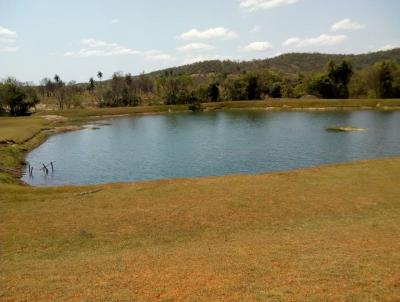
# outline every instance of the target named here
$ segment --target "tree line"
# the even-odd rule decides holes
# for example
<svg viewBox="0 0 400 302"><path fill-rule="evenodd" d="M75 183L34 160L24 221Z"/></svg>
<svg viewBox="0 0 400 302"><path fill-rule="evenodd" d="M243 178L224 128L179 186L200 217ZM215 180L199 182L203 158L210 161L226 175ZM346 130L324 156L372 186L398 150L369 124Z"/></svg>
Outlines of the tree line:
<svg viewBox="0 0 400 302"><path fill-rule="evenodd" d="M52 79L44 78L38 86L28 85L9 78L0 83L0 110L7 111L12 115L21 115L27 112L41 101L55 103L60 110L85 106L110 107L148 105L161 103L170 105L181 104L195 105L204 102L232 101L243 100L257 100L269 98L299 98L309 96L331 99L364 98L400 98L400 66L392 61L382 61L368 67L355 71L350 61L344 60L338 63L330 61L323 72L301 73L285 73L267 68L255 71L235 73L216 73L187 75L175 73L173 69L166 70L160 74L142 74L135 76L129 74L115 73L110 80L103 81L103 74L100 70L95 77L91 77L87 83L65 82L56 74Z"/></svg>

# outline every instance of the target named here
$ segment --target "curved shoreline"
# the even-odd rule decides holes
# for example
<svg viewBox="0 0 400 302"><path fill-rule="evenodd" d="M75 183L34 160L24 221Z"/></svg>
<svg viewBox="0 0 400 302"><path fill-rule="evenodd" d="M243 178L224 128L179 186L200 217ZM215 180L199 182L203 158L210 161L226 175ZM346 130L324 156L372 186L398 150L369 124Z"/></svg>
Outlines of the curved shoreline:
<svg viewBox="0 0 400 302"><path fill-rule="evenodd" d="M97 108L75 109L59 111L44 111L34 114L33 117L47 118L49 123L26 140L15 144L23 151L23 155L20 159L20 165L16 167L3 167L0 162L0 172L7 173L8 169L18 170L22 176L27 154L47 140L52 135L64 132L80 130L92 122L96 123L97 121L106 119L140 115L148 115L186 113L191 112L188 105L160 105L158 106L126 107L118 108ZM206 103L201 104L201 111L207 112L214 111L247 110L284 111L292 112L301 111L321 112L338 111L357 111L361 110L392 111L396 111L400 110L400 99L394 100L289 100L245 101ZM29 186L13 173L12 177L16 183ZM354 106L355 102L360 106Z"/></svg>

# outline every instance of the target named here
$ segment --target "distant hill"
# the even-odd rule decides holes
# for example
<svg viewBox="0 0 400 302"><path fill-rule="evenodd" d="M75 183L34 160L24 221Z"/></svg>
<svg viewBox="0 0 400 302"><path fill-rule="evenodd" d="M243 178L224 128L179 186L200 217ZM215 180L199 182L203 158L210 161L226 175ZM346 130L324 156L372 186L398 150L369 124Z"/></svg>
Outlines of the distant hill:
<svg viewBox="0 0 400 302"><path fill-rule="evenodd" d="M390 50L357 55L332 54L310 53L290 53L281 55L273 58L261 60L243 61L242 62L213 60L200 62L162 70L149 73L152 75L162 75L171 71L175 74L181 74L190 75L194 74L223 73L231 74L246 71L251 71L268 68L287 73L302 73L322 71L330 60L338 62L345 59L351 61L355 69L361 69L383 60L392 60L400 65L400 48Z"/></svg>

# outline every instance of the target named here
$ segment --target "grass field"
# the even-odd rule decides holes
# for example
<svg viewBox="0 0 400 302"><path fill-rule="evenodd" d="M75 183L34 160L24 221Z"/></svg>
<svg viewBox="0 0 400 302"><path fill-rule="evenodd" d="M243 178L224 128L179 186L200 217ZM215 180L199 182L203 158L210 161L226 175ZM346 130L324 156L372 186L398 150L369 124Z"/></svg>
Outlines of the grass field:
<svg viewBox="0 0 400 302"><path fill-rule="evenodd" d="M0 301L400 301L400 158L386 159L320 167L282 173L157 181L128 184L115 184L79 187L34 188L11 183L13 178L4 171L0 180ZM100 109L44 113L68 117L62 121L47 121L38 114L32 117L17 119L0 119L0 137L15 142L0 145L0 166L19 168L26 151L41 142L47 135L45 129L75 124L99 115L128 114L125 109Z"/></svg>
<svg viewBox="0 0 400 302"><path fill-rule="evenodd" d="M38 117L20 117L16 118L12 117L0 117L0 142L8 142L13 143L20 144L30 139L41 130L47 126L49 122L42 118Z"/></svg>
<svg viewBox="0 0 400 302"><path fill-rule="evenodd" d="M38 188L5 185L1 186L0 219L1 254L0 287L1 301L398 301L400 294L400 187L398 183L400 172L400 158L317 168L276 174L180 180L170 180L130 184L117 184L86 187Z"/></svg>

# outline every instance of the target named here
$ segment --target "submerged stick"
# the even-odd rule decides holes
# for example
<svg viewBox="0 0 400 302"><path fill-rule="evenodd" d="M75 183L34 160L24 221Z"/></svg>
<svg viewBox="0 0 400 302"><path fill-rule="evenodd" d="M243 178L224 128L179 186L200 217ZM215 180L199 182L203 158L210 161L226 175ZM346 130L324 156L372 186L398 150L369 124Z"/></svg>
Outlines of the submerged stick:
<svg viewBox="0 0 400 302"><path fill-rule="evenodd" d="M43 170L47 175L49 171L47 167L43 162L42 164L43 166L41 170Z"/></svg>

